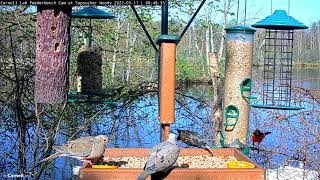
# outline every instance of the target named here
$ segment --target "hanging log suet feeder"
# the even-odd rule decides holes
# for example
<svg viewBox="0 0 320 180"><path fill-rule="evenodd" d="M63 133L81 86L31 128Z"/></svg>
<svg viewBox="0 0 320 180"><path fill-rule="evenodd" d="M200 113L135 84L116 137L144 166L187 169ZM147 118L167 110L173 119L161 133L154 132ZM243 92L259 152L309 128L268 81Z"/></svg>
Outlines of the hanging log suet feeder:
<svg viewBox="0 0 320 180"><path fill-rule="evenodd" d="M35 81L35 102L40 103L56 104L65 102L67 98L69 57L70 53L70 27L72 7L70 6L37 6L37 20L36 25L37 29L36 40L37 47L36 56Z"/></svg>
<svg viewBox="0 0 320 180"><path fill-rule="evenodd" d="M89 23L88 30L86 37L86 42L85 47L80 50L77 60L77 92L84 94L98 94L102 93L102 58L101 51L97 48L93 48L92 45L93 37L92 33L93 29L91 21L93 19L113 19L116 17L111 14L93 7L87 7L82 9L81 9L72 13L72 18L84 18L89 19Z"/></svg>
<svg viewBox="0 0 320 180"><path fill-rule="evenodd" d="M292 71L293 49L293 45L294 29L305 29L309 28L292 17L287 15L286 11L282 10L277 10L271 15L251 26L258 28L264 28L265 30L264 62L263 77L263 86L262 103L250 104L252 107L273 109L290 110L298 110L303 108L294 106L291 100Z"/></svg>

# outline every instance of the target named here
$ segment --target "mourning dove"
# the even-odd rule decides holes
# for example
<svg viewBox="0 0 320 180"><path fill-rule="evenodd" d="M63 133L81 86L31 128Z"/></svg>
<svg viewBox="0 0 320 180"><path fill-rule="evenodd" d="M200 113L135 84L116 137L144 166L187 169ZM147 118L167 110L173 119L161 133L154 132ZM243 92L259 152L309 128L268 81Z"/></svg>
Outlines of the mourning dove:
<svg viewBox="0 0 320 180"><path fill-rule="evenodd" d="M40 161L38 163L50 160L58 157L65 156L71 157L84 161L89 162L91 165L91 160L95 158L99 157L103 154L105 149L105 145L109 142L107 136L103 135L100 135L96 136L91 136L83 137L70 141L69 141L65 144L58 146L54 146L53 149L57 152L50 156Z"/></svg>
<svg viewBox="0 0 320 180"><path fill-rule="evenodd" d="M153 174L157 172L166 172L170 170L171 166L175 164L178 158L180 150L176 144L176 138L175 134L170 133L167 141L157 144L152 150L149 156L145 165L144 170L137 179L138 180L145 180L148 176Z"/></svg>
<svg viewBox="0 0 320 180"><path fill-rule="evenodd" d="M198 134L192 131L186 130L180 130L178 129L179 136L178 136L177 140L181 140L183 142L191 146L193 146L206 149L213 157L212 151L211 153L210 149L211 149L210 147L205 140L201 139Z"/></svg>

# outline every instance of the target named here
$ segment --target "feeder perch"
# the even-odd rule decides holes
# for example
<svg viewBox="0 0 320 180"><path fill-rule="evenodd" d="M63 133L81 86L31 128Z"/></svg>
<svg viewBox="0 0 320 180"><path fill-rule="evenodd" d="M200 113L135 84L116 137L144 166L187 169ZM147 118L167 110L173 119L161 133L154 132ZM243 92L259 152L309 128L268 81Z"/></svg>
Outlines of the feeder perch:
<svg viewBox="0 0 320 180"><path fill-rule="evenodd" d="M239 115L239 110L236 106L230 105L226 108L226 112L225 115L226 121L225 126L230 127L234 126L238 123ZM229 119L235 119L234 123L229 123Z"/></svg>
<svg viewBox="0 0 320 180"><path fill-rule="evenodd" d="M287 15L286 11L282 10L276 10L273 14L251 26L258 28L264 28L265 30L264 62L263 78L263 85L262 104L250 104L252 107L274 109L289 110L296 110L303 109L302 107L292 106L291 97L292 69L293 49L293 45L294 29L305 29L309 28L292 17Z"/></svg>
<svg viewBox="0 0 320 180"><path fill-rule="evenodd" d="M246 99L256 99L258 98L250 95L246 95L248 94L251 94L252 84L251 78L247 78L243 80L240 85L240 89L242 97Z"/></svg>

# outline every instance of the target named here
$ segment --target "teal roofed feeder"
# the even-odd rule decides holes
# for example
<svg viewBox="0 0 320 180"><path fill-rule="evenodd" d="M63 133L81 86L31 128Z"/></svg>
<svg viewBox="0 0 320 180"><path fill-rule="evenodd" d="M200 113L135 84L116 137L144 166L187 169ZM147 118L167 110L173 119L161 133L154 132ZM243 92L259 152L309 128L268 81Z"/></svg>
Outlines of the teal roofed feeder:
<svg viewBox="0 0 320 180"><path fill-rule="evenodd" d="M262 20L252 25L253 27L260 28L268 29L283 30L306 29L309 28L302 23L298 21L291 16L287 15L286 11L284 10L276 10L272 15L268 16Z"/></svg>
<svg viewBox="0 0 320 180"><path fill-rule="evenodd" d="M253 107L272 109L291 110L295 110L304 109L301 107L293 105L291 94L292 92L291 88L292 82L292 71L293 49L294 30L299 29L307 29L308 27L303 24L287 14L285 10L276 10L272 15L268 16L262 20L252 25L252 27L265 29L265 38L264 55L263 82L263 87L262 102L253 104L249 104Z"/></svg>
<svg viewBox="0 0 320 180"><path fill-rule="evenodd" d="M114 15L108 12L98 9L94 7L87 7L76 11L72 12L72 18L79 18L96 19L114 19L115 17Z"/></svg>
<svg viewBox="0 0 320 180"><path fill-rule="evenodd" d="M94 7L88 7L72 12L72 18L78 18L89 19L88 33L87 33L86 37L88 42L88 46L91 47L93 39L92 31L93 31L92 23L92 19L114 19L115 17L114 15L108 12L98 9Z"/></svg>

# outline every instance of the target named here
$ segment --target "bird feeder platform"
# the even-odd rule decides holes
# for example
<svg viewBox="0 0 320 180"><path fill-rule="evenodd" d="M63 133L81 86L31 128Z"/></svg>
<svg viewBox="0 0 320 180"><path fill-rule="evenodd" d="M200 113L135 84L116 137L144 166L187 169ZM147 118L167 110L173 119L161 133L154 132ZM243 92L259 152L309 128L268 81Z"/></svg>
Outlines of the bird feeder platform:
<svg viewBox="0 0 320 180"><path fill-rule="evenodd" d="M233 148L224 148L222 149L216 149L212 150L213 156L226 157L233 156L238 160L248 162L254 164L255 168L244 168L240 169L222 168L177 168L173 169L165 179L168 180L184 179L185 180L192 180L196 179L201 180L216 179L214 180L235 179L241 180L254 179L265 179L265 170L239 151ZM117 179L122 180L127 179L131 179L135 180L139 176L143 169L139 168L128 168L106 169L97 169L93 168L90 164L85 163L80 170L79 179L97 179L95 180L103 179L105 180L110 179ZM148 157L151 149L141 148L106 148L104 153L104 157ZM193 156L208 155L208 152L206 150L194 148L181 148L179 157L184 156ZM150 176L146 179L151 180Z"/></svg>

